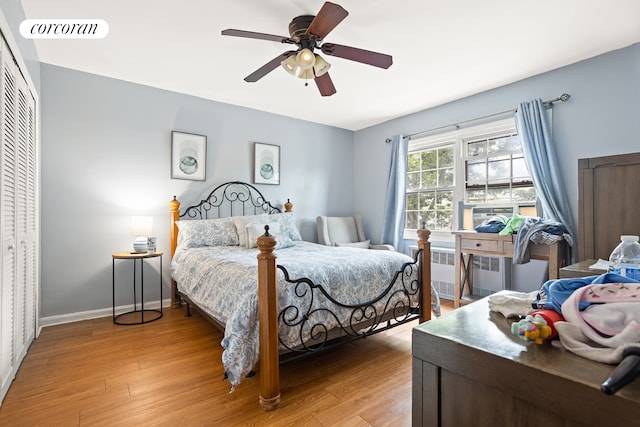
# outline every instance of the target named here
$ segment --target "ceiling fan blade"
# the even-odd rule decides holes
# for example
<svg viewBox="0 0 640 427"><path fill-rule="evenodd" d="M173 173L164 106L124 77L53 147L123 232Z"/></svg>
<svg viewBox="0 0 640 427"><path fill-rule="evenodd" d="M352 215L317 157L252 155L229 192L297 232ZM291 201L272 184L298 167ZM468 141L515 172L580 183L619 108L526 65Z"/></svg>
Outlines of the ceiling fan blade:
<svg viewBox="0 0 640 427"><path fill-rule="evenodd" d="M324 4L309 26L306 31L306 35L314 35L321 40L325 38L327 34L331 31L344 19L348 16L348 12L343 8L335 3L325 2Z"/></svg>
<svg viewBox="0 0 640 427"><path fill-rule="evenodd" d="M255 82L257 81L276 68L286 59L291 55L296 53L296 51L288 51L281 54L258 69L243 79L247 82Z"/></svg>
<svg viewBox="0 0 640 427"><path fill-rule="evenodd" d="M268 34L248 31L233 29L227 29L222 31L222 35L239 37L266 40L278 42L283 43L290 43L295 44L295 41L288 37Z"/></svg>
<svg viewBox="0 0 640 427"><path fill-rule="evenodd" d="M321 47L322 52L328 55L350 60L386 69L393 65L392 56L362 49L341 45L330 43L324 43Z"/></svg>
<svg viewBox="0 0 640 427"><path fill-rule="evenodd" d="M336 89L328 73L324 74L314 78L316 84L322 96L330 96L336 93Z"/></svg>

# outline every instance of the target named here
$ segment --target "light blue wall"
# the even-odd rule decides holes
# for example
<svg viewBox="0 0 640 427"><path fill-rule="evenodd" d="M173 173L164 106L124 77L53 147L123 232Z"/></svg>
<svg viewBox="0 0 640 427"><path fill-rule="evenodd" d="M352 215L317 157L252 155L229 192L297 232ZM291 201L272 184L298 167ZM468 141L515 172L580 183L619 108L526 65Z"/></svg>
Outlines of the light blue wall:
<svg viewBox="0 0 640 427"><path fill-rule="evenodd" d="M169 201L176 194L184 206L205 196L213 186L231 180L252 181L251 150L253 141L279 145L281 149L281 185L257 185L266 198L280 204L291 198L304 240L316 241L315 216L329 213L350 213L352 209L353 132L112 79L49 65L42 63L42 317L53 316L111 307L111 252L131 250L134 237L130 235L130 215L152 215L159 248L165 251L164 263L165 297L169 296ZM170 136L173 129L207 136L207 182L170 180ZM149 277L146 281L151 301L159 296ZM130 280L131 274L125 265L117 277L123 281ZM128 303L124 295L117 305Z"/></svg>
<svg viewBox="0 0 640 427"><path fill-rule="evenodd" d="M640 98L640 43L606 54L441 106L429 109L356 132L354 148L354 210L366 216L365 231L374 240L378 241L382 227L386 179L390 154L390 144L385 144L385 139L397 134L409 134L514 108L523 101L539 98L546 100L555 98L566 92L572 96L567 103L558 103L553 110L553 133L556 150L575 222L577 225L577 162L581 158L636 152L640 151L640 109L638 105Z"/></svg>

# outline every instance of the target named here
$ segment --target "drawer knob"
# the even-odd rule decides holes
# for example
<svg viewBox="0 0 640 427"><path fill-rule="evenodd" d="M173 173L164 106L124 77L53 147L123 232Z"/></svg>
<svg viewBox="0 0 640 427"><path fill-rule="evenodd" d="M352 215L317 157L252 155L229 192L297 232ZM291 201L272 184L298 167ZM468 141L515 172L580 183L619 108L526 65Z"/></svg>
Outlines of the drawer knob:
<svg viewBox="0 0 640 427"><path fill-rule="evenodd" d="M476 247L480 247L481 245L480 241L479 243L478 241L475 245Z"/></svg>

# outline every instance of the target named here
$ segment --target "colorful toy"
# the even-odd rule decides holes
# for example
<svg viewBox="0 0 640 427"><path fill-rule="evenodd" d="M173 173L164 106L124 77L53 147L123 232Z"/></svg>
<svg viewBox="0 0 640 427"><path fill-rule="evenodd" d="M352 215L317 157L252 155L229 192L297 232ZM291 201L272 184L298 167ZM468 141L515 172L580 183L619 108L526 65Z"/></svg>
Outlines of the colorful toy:
<svg viewBox="0 0 640 427"><path fill-rule="evenodd" d="M512 323L511 328L512 333L518 336L527 343L534 342L541 345L545 340L551 340L557 336L557 332L553 326L553 322L563 320L562 316L554 310L539 310L534 312L517 322Z"/></svg>

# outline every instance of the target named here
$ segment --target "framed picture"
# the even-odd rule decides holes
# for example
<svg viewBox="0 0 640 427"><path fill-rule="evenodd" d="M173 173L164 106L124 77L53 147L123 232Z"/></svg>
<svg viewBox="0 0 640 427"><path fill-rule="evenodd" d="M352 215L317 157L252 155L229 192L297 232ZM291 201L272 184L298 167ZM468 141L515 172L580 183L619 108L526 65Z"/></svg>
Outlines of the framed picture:
<svg viewBox="0 0 640 427"><path fill-rule="evenodd" d="M267 184L280 185L280 146L255 142L254 143L254 183L259 184Z"/></svg>
<svg viewBox="0 0 640 427"><path fill-rule="evenodd" d="M205 181L206 177L206 144L207 140L206 136L174 131L172 131L171 162L171 179L179 179Z"/></svg>

